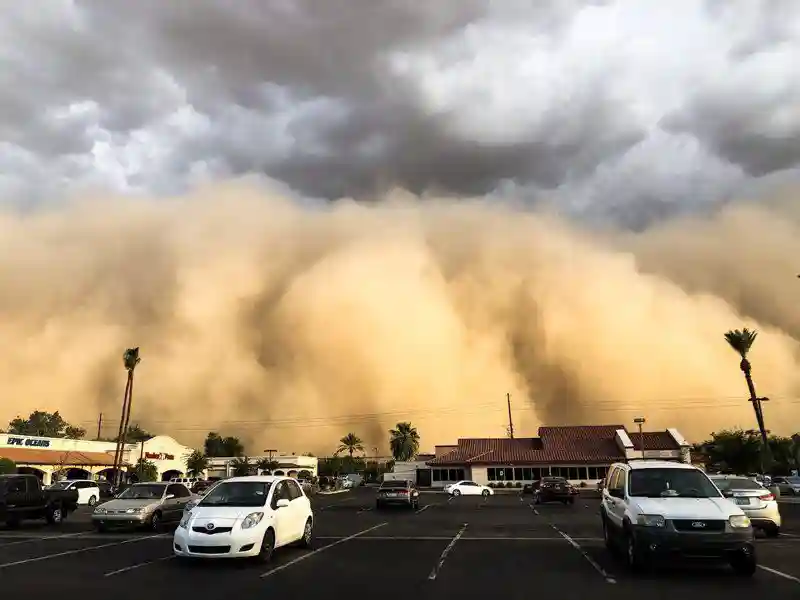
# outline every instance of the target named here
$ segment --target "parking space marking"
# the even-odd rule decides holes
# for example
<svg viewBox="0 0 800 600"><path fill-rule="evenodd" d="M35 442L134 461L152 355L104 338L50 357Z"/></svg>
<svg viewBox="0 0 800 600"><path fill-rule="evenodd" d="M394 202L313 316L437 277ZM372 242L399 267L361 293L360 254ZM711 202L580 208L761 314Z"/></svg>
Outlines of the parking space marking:
<svg viewBox="0 0 800 600"><path fill-rule="evenodd" d="M510 536L506 537L492 536L487 537L479 536L461 536L460 542L479 541L485 542L490 541L507 541L556 542L563 543L564 537L538 537ZM355 541L443 541L452 540L451 536L366 536L360 537ZM604 538L589 538L570 538L576 541L585 542L602 542ZM341 540L345 537L337 536L317 536L316 539L323 540Z"/></svg>
<svg viewBox="0 0 800 600"><path fill-rule="evenodd" d="M357 514L359 514L373 510L372 509L372 507L366 507L357 511Z"/></svg>
<svg viewBox="0 0 800 600"><path fill-rule="evenodd" d="M415 514L419 514L423 512L432 506L435 506L435 504L428 504L419 509L415 511Z"/></svg>
<svg viewBox="0 0 800 600"><path fill-rule="evenodd" d="M778 576L797 583L800 584L800 578L791 575L775 569L758 564L758 568Z"/></svg>
<svg viewBox="0 0 800 600"><path fill-rule="evenodd" d="M32 563L38 562L50 559L77 554L94 550L112 547L151 539L164 537L162 534L147 536L112 543L86 547L38 557L5 563L0 563L0 569Z"/></svg>
<svg viewBox="0 0 800 600"><path fill-rule="evenodd" d="M375 530L388 524L388 522L384 522L351 535L340 539L328 545L311 551L288 562L278 566L262 574L260 577L265 578L283 570L297 563L338 545L359 537L371 531Z"/></svg>
<svg viewBox="0 0 800 600"><path fill-rule="evenodd" d="M791 534L782 532L781 531L780 536L783 536L791 538L800 538L800 536L793 534Z"/></svg>
<svg viewBox="0 0 800 600"><path fill-rule="evenodd" d="M167 556L122 568L109 572L105 573L103 577L108 577L127 572L143 567L168 560L174 559L176 555L172 554L172 555Z"/></svg>
<svg viewBox="0 0 800 600"><path fill-rule="evenodd" d="M358 498L353 496L352 496L345 499L335 502L331 503L319 508L318 510L321 511L325 511L325 510L333 507L342 505L343 504Z"/></svg>
<svg viewBox="0 0 800 600"><path fill-rule="evenodd" d="M586 552L584 548L576 541L564 532L559 529L554 525L550 526L561 535L571 546L577 550L598 573L605 578L606 582L610 584L615 584L616 580Z"/></svg>
<svg viewBox="0 0 800 600"><path fill-rule="evenodd" d="M448 554L463 535L467 528L468 524L464 523L462 527L445 548L440 556L438 561L429 575L427 580L434 580L437 578L438 574L442 568Z"/></svg>
<svg viewBox="0 0 800 600"><path fill-rule="evenodd" d="M85 536L92 532L80 532L76 533L66 534L33 538L29 538L0 544L0 548L6 548L22 544L54 540L73 538Z"/></svg>

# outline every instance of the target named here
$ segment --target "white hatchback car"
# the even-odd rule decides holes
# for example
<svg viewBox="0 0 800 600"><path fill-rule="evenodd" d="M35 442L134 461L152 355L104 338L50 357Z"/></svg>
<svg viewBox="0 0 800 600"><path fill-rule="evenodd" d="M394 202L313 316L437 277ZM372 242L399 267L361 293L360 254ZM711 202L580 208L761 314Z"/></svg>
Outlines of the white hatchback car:
<svg viewBox="0 0 800 600"><path fill-rule="evenodd" d="M185 512L174 535L173 550L177 558L257 558L262 561L269 561L275 549L292 544L309 547L312 541L313 513L310 502L295 479L281 476L249 476L231 478L218 483L191 511Z"/></svg>

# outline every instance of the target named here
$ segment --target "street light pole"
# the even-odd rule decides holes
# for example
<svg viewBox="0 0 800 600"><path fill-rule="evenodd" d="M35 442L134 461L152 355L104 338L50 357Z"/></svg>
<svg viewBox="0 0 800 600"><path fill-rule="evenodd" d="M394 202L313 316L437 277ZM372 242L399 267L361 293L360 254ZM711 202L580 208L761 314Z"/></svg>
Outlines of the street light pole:
<svg viewBox="0 0 800 600"><path fill-rule="evenodd" d="M645 417L638 417L633 420L638 426L642 459L646 458L645 457L645 450L643 432L643 426L646 421Z"/></svg>

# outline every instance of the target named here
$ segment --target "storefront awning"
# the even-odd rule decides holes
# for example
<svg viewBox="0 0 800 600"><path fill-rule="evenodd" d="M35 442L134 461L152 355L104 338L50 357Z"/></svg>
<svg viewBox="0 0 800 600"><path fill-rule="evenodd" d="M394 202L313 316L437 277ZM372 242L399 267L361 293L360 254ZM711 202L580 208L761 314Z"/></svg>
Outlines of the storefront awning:
<svg viewBox="0 0 800 600"><path fill-rule="evenodd" d="M7 458L19 465L36 465L60 467L69 466L102 466L113 467L114 455L98 452L60 451L23 448L0 448L0 457Z"/></svg>

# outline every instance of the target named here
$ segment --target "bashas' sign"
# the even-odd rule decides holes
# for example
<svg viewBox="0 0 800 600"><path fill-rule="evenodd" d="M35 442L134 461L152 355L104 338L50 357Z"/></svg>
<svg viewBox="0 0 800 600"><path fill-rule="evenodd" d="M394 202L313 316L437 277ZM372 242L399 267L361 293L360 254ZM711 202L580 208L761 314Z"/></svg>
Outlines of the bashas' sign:
<svg viewBox="0 0 800 600"><path fill-rule="evenodd" d="M156 460L174 460L174 455L165 453L159 453L145 452L145 459Z"/></svg>
<svg viewBox="0 0 800 600"><path fill-rule="evenodd" d="M48 448L50 445L50 439L28 439L20 437L15 437L9 436L7 439L7 444L10 446L20 446L44 448Z"/></svg>

